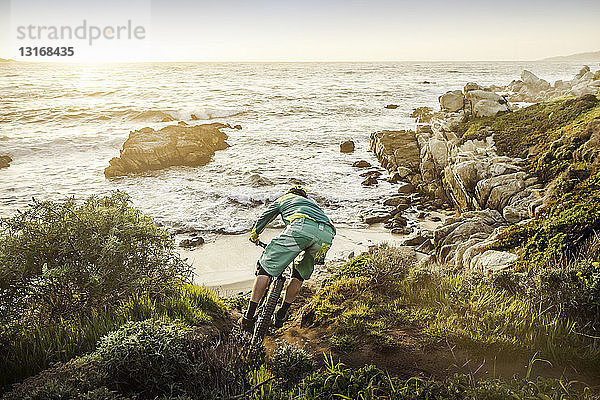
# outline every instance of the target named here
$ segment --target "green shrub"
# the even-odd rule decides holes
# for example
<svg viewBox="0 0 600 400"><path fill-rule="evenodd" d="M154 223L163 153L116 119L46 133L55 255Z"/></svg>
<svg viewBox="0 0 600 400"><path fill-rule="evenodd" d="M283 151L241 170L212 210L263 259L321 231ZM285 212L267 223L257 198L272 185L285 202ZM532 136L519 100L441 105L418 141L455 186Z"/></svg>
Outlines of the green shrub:
<svg viewBox="0 0 600 400"><path fill-rule="evenodd" d="M80 203L71 198L63 202L34 202L25 210L10 218L0 219L0 387L37 372L55 361L66 361L75 355L91 350L101 336L129 321L151 318L166 319L179 318L193 324L208 322L210 316L225 312L222 302L206 290L184 284L191 276L191 267L181 260L176 253L173 240L169 233L132 206L126 193L116 192L106 197L91 197Z"/></svg>
<svg viewBox="0 0 600 400"><path fill-rule="evenodd" d="M197 285L182 285L175 293L153 299L146 295L134 295L124 300L87 315L65 319L39 326L27 327L17 326L4 330L0 338L0 385L13 382L36 373L57 361L67 361L74 356L93 350L98 340L104 335L130 321L139 321L151 318L165 322L180 321L190 326L203 325L209 322L220 322L228 314L221 299L205 288Z"/></svg>
<svg viewBox="0 0 600 400"><path fill-rule="evenodd" d="M182 326L168 325L152 320L147 320L140 322L131 322L126 324L118 330L107 335L100 340L96 353L99 367L105 377L106 381L115 382L120 392L128 393L137 392L144 394L166 394L181 391L180 383L182 379L188 378L191 370L192 364L187 352L187 344L185 338L186 329Z"/></svg>
<svg viewBox="0 0 600 400"><path fill-rule="evenodd" d="M53 367L25 380L5 396L4 400L13 400L26 398L49 399L113 399L130 397L137 399L174 398L218 399L241 395L250 389L250 373L264 362L264 349L245 356L250 340L244 335L233 334L223 335L206 327L188 327L179 323L169 324L150 319L145 321L131 322L105 336L100 340L96 351L87 355Z"/></svg>
<svg viewBox="0 0 600 400"><path fill-rule="evenodd" d="M360 264L350 262L321 287L311 302L307 311L314 314L313 323L326 328L328 342L338 351L354 350L361 346L369 346L375 350L387 352L399 349L404 345L394 333L398 330L414 329L419 332L418 339L419 346L446 345L446 340L476 354L503 359L526 358L536 352L553 361L577 365L585 371L600 367L600 344L593 338L599 336L594 324L598 319L598 264L586 263L574 272L568 274L562 271L557 276L543 280L538 276L525 273L502 272L486 277L481 274L445 270L438 266L401 268L403 272L383 285L377 285L370 279L352 271L358 265L365 271L385 262L385 258L373 257L381 249L375 248L372 252L359 255ZM381 254L388 254L387 259L394 259L388 255L393 249L385 248Z"/></svg>
<svg viewBox="0 0 600 400"><path fill-rule="evenodd" d="M133 294L146 294L153 297L173 292L181 282L190 279L191 267L182 261L175 252L173 240L166 230L157 226L153 220L131 206L127 195L120 191L105 197L92 197L79 204L73 198L60 203L34 201L25 211L17 213L13 218L0 219L0 320L7 325L20 321L26 325L43 323L78 314L82 315L125 299Z"/></svg>
<svg viewBox="0 0 600 400"><path fill-rule="evenodd" d="M556 200L550 204L547 211L542 215L523 224L514 224L501 234L491 248L503 250L520 248L522 250L519 265L529 271L542 269L553 265L560 264L566 265L578 257L580 252L585 251L590 241L600 228L600 171L575 186L571 192L564 193ZM589 256L598 260L598 249L595 254Z"/></svg>
<svg viewBox="0 0 600 400"><path fill-rule="evenodd" d="M274 353L271 360L271 367L272 371L275 376L283 379L286 383L291 384L297 383L307 374L314 370L314 362L311 355L304 350L293 346L287 343L279 345L277 349Z"/></svg>

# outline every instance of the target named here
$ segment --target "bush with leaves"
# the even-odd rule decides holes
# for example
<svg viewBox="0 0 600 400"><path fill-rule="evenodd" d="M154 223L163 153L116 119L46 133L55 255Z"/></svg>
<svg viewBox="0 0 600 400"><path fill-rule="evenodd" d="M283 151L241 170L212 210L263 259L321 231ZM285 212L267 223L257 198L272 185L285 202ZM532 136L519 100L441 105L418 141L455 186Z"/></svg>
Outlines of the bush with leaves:
<svg viewBox="0 0 600 400"><path fill-rule="evenodd" d="M185 339L186 328L182 326L164 324L151 320L128 323L118 330L107 335L101 339L96 353L100 370L104 373L106 381L115 382L121 392L127 393L134 392L140 392L144 394L155 394L176 393L182 391L181 382L181 377L189 377L192 367L192 362L188 355L188 344Z"/></svg>
<svg viewBox="0 0 600 400"><path fill-rule="evenodd" d="M306 351L286 342L281 344L280 344L274 353L271 360L271 367L273 374L277 377L282 378L286 384L296 384L306 375L314 370L315 366L311 355Z"/></svg>
<svg viewBox="0 0 600 400"><path fill-rule="evenodd" d="M150 218L131 206L128 196L120 191L104 197L91 197L81 203L72 198L63 202L35 201L25 210L12 217L0 220L0 322L11 324L18 320L35 325L77 314L83 315L125 299L133 294L145 294L154 297L172 293L179 283L191 277L191 268L176 255L173 239L166 230L160 227Z"/></svg>
<svg viewBox="0 0 600 400"><path fill-rule="evenodd" d="M159 398L172 399L219 399L240 396L249 391L251 372L264 363L264 349L244 357L249 344L249 337L234 332L224 335L209 326L191 327L176 323L169 324L150 319L144 321L130 322L102 338L99 342L96 351L63 364L59 364L17 385L2 400L31 399L116 399L120 398L153 399Z"/></svg>

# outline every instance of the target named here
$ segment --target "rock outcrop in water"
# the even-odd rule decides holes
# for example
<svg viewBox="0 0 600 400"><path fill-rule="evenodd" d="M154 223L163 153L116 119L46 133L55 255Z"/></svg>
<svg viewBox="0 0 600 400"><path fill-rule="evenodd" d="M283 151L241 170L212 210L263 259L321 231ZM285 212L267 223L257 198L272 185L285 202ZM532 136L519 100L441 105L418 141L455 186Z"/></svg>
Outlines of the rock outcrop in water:
<svg viewBox="0 0 600 400"><path fill-rule="evenodd" d="M165 127L157 131L148 127L140 130L131 132L120 153L120 157L112 158L104 172L107 178L121 176L129 174L161 169L180 165L197 167L208 163L217 150L223 150L230 146L226 143L227 135L220 130L231 126L219 123L188 126L184 123Z"/></svg>
<svg viewBox="0 0 600 400"><path fill-rule="evenodd" d="M0 155L0 168L6 168L10 166L10 162L12 162L13 161L11 157L7 155Z"/></svg>

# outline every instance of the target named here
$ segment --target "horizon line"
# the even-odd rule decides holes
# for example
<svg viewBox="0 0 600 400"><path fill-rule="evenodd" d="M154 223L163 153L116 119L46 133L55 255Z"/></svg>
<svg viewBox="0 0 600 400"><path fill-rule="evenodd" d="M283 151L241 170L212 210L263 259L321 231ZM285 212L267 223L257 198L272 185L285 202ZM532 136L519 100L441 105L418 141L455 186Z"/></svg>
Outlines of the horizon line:
<svg viewBox="0 0 600 400"><path fill-rule="evenodd" d="M585 60L552 59L548 58L544 59L479 59L475 60L467 59L449 59L429 60L425 59L399 60L153 60L131 61L118 60L110 61L81 61L35 60L19 60L4 58L0 57L3 61L1 63L47 63L70 64L90 64L145 63L407 63L428 62L430 63L455 62L549 62L561 63L568 62L581 62L600 63L600 60L595 59Z"/></svg>

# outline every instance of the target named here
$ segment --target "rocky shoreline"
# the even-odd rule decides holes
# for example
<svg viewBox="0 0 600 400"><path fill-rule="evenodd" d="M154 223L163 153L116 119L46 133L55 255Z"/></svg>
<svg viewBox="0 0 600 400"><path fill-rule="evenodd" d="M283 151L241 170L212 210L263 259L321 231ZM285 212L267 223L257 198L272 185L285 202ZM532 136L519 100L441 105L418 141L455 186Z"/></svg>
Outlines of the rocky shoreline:
<svg viewBox="0 0 600 400"><path fill-rule="evenodd" d="M508 100L534 102L551 100L564 95L581 96L596 94L600 88L600 71L593 73L585 66L575 78L567 83L560 81L551 86L528 71L523 71L521 80L513 82L506 87L483 88L475 83L467 83L463 89L444 93L439 99L441 111L433 113L420 113L416 131L409 130L376 132L371 135L371 149L391 176L390 181L399 183L399 194L385 201L381 210L374 210L364 218L367 223L382 222L395 233L412 235L404 242L430 255L432 260L446 265L484 272L508 269L515 265L519 255L512 252L495 250L492 246L500 234L513 224L523 223L537 215L547 203L549 187L530 171L527 158L538 151L536 146L531 146L523 157L504 154L497 149L495 131L482 129L475 138L465 134L464 128L467 123L508 113L518 109ZM433 230L409 223L416 215L422 215L427 211L455 211ZM576 106L579 100L572 100Z"/></svg>

